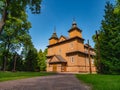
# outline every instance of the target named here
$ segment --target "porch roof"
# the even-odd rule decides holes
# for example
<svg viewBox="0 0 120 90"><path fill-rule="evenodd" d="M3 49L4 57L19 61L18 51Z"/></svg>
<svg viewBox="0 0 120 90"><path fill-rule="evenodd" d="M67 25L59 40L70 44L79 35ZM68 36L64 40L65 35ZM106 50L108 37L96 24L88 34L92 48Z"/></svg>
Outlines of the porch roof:
<svg viewBox="0 0 120 90"><path fill-rule="evenodd" d="M60 55L56 55L52 56L52 57L49 63L51 64L54 63L67 63L67 61ZM52 60L55 56L57 60L58 61L52 61Z"/></svg>

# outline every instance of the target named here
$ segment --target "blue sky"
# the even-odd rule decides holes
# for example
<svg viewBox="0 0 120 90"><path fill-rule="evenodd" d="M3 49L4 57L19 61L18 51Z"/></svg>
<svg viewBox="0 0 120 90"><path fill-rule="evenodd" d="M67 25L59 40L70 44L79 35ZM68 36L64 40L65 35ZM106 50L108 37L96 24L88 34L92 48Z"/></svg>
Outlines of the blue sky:
<svg viewBox="0 0 120 90"><path fill-rule="evenodd" d="M106 1L109 1L114 4L115 0L43 0L42 4L41 5L41 14L37 15L34 15L29 13L29 20L32 24L32 28L30 30L30 34L32 38L32 41L34 45L37 50L41 49L44 50L48 44L49 42L48 40L51 36L54 31L54 27L56 27L56 31L58 36L60 37L61 34L65 36L68 36L68 31L71 27L73 19L74 17L76 21L78 26L82 31L82 35L85 40L84 43L86 43L88 39L90 40L90 44L93 48L94 47L94 43L92 40L92 35L95 34L95 30L99 30L99 29L101 25L101 21L103 18L104 12L104 8Z"/></svg>

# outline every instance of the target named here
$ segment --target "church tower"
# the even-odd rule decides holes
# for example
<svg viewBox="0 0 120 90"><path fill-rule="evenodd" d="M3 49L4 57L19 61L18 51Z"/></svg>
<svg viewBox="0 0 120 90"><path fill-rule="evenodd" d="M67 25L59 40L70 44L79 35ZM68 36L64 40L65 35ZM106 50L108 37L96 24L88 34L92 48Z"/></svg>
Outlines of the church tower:
<svg viewBox="0 0 120 90"><path fill-rule="evenodd" d="M54 44L58 42L58 37L55 31L54 32L49 40L49 45L50 45Z"/></svg>
<svg viewBox="0 0 120 90"><path fill-rule="evenodd" d="M67 32L69 32L69 36L70 38L78 36L77 37L83 38L82 37L82 33L81 35L82 30L80 30L77 26L77 22L76 24L75 19L72 24L72 28Z"/></svg>

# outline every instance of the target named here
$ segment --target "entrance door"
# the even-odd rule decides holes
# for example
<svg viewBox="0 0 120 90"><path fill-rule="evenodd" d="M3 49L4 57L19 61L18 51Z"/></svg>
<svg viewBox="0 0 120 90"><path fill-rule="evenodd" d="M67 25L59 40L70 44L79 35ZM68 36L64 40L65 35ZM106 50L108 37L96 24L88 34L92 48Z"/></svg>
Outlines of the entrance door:
<svg viewBox="0 0 120 90"><path fill-rule="evenodd" d="M57 70L57 64L53 64L53 72L56 72Z"/></svg>
<svg viewBox="0 0 120 90"><path fill-rule="evenodd" d="M62 64L61 72L62 70L62 72L66 72L66 64Z"/></svg>

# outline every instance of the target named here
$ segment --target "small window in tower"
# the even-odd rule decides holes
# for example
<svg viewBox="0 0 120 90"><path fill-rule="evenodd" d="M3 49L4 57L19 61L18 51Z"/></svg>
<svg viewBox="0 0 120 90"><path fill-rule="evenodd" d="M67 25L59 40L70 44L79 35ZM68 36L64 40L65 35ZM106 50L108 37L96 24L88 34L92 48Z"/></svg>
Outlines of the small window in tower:
<svg viewBox="0 0 120 90"><path fill-rule="evenodd" d="M70 43L70 48L73 49L73 43Z"/></svg>

